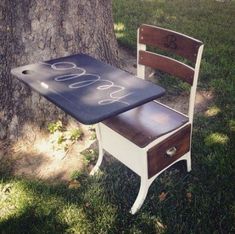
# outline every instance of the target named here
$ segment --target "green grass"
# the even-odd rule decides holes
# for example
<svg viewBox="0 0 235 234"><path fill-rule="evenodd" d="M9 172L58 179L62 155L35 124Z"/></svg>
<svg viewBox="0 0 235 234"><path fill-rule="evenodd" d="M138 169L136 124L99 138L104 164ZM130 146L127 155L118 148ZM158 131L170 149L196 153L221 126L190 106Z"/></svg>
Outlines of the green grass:
<svg viewBox="0 0 235 234"><path fill-rule="evenodd" d="M79 181L79 187L70 190L66 184L51 185L41 181L33 181L11 177L9 167L12 163L1 160L0 167L0 233L115 233L235 233L235 176L234 143L235 123L234 114L235 92L234 88L235 76L235 1L221 3L211 0L180 0L176 1L152 0L139 1L135 0L113 0L114 18L119 43L134 50L136 46L136 29L142 23L153 24L182 32L201 40L205 43L200 76L199 89L212 90L215 98L208 108L207 114L201 113L195 116L192 151L193 167L192 173L187 174L181 164L175 166L181 170L169 170L157 179L151 187L146 200L141 210L133 217L128 212L138 192L139 178L125 167L116 161L107 163L103 166L100 174L94 177L88 177L84 172L72 175ZM161 202L159 196L162 192L166 192L166 198Z"/></svg>

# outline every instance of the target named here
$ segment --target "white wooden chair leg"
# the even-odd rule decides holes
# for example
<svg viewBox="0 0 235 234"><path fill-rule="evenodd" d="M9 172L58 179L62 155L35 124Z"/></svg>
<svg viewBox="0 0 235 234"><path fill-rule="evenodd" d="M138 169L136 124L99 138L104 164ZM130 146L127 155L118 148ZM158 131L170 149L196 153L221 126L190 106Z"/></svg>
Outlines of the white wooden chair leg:
<svg viewBox="0 0 235 234"><path fill-rule="evenodd" d="M187 172L190 172L191 170L191 152L190 150L187 154L186 165L187 163Z"/></svg>
<svg viewBox="0 0 235 234"><path fill-rule="evenodd" d="M99 154L98 159L96 164L93 168L90 173L90 175L94 175L98 170L102 162L104 154L104 150L102 144L101 136L100 127L98 123L96 126L96 133L98 142L98 146Z"/></svg>
<svg viewBox="0 0 235 234"><path fill-rule="evenodd" d="M103 159L104 155L104 151L102 147L100 141L99 143L99 154L98 159L95 165L92 170L91 169L90 175L94 175L99 169Z"/></svg>
<svg viewBox="0 0 235 234"><path fill-rule="evenodd" d="M147 195L150 184L149 185L148 179L141 177L141 183L138 195L132 207L131 208L130 213L133 214L134 214L139 210L143 203Z"/></svg>
<svg viewBox="0 0 235 234"><path fill-rule="evenodd" d="M104 151L103 149L100 141L98 141L99 147L99 154L98 159L96 164L93 168L90 173L90 175L94 175L98 170L101 164L103 159Z"/></svg>

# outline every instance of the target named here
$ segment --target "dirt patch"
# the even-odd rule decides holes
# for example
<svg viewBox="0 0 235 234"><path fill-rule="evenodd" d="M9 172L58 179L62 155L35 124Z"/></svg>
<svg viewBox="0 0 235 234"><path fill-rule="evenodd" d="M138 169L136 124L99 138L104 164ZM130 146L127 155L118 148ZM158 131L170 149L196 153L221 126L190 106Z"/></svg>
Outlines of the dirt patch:
<svg viewBox="0 0 235 234"><path fill-rule="evenodd" d="M9 146L2 154L13 162L15 163L12 169L14 175L22 177L46 180L51 182L62 181L67 181L71 179L71 176L74 171L81 170L83 166L83 157L81 153L86 149L91 147L95 140L91 139L93 134L88 126L81 125L78 127L82 128L83 134L82 138L70 145L67 150L55 148L55 145L51 141L51 135L49 132L35 131L31 131L31 134L28 133L27 136L24 136L16 142Z"/></svg>
<svg viewBox="0 0 235 234"><path fill-rule="evenodd" d="M50 140L50 136L49 132L43 132L35 128L35 126L28 126L25 130L25 136L24 136L10 147L5 143L0 143L0 160L7 158L14 162L13 171L15 176L22 176L30 178L35 178L52 181L67 181L71 179L71 174L75 171L80 170L83 166L83 157L81 152L90 147L95 142L91 138L93 133L89 130L90 126L79 125L84 134L82 139L71 145L67 151L61 150L56 150ZM173 96L163 97L160 101L184 113L187 113L188 103L188 95L183 94L177 97ZM120 48L120 56L123 69L133 74L136 74L136 57L130 51ZM195 112L201 112L206 110L213 97L212 92L198 90L196 97L196 101ZM76 127L78 124L71 121L72 127ZM151 69L147 72L151 73Z"/></svg>
<svg viewBox="0 0 235 234"><path fill-rule="evenodd" d="M162 97L159 101L171 107L172 108L177 110L187 115L189 103L189 98L188 94L184 93L180 94L182 95L174 96L170 96ZM195 113L202 112L204 112L208 107L213 99L213 93L210 91L198 90L196 95L195 106Z"/></svg>

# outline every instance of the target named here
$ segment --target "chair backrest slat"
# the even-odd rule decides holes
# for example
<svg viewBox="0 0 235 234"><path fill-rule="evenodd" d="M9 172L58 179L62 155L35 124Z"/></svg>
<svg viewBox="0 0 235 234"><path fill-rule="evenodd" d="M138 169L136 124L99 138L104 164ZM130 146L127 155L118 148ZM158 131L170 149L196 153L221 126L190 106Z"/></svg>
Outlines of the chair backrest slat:
<svg viewBox="0 0 235 234"><path fill-rule="evenodd" d="M156 69L158 69L171 75L176 76L191 85L193 84L194 73L194 69L191 67L171 58L157 54L146 51L141 51L140 49L139 54L139 64L147 66Z"/></svg>
<svg viewBox="0 0 235 234"><path fill-rule="evenodd" d="M193 38L187 36L176 32L158 27L143 24L143 25L140 26L139 34L140 32L139 39L139 43L146 44L146 45L155 46L163 50L170 51L187 59L193 62L196 62L197 54L199 48L202 44L202 42Z"/></svg>
<svg viewBox="0 0 235 234"><path fill-rule="evenodd" d="M191 85L189 102L188 115L191 124L193 121L193 116L195 101L199 70L203 48L204 46L202 42L196 39L180 33L170 30L150 25L142 24L138 30L137 51L137 76L140 78L145 79L146 67L150 67L167 73L173 76L177 77ZM173 58L167 57L172 55L171 53L182 57L194 63L190 66ZM154 47L164 51L172 52L166 56L158 54L162 51L154 52L149 52L153 49L150 47Z"/></svg>

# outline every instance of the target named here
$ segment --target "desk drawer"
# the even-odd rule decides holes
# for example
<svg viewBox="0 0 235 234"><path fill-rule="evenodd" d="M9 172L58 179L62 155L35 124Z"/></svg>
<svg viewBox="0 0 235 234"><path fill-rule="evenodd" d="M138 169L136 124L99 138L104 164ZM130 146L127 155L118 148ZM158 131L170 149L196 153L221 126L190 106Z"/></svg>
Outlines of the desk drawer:
<svg viewBox="0 0 235 234"><path fill-rule="evenodd" d="M147 153L148 167L148 178L150 178L159 172L179 158L190 150L190 139L191 125L187 125L179 131L169 137L150 149Z"/></svg>

